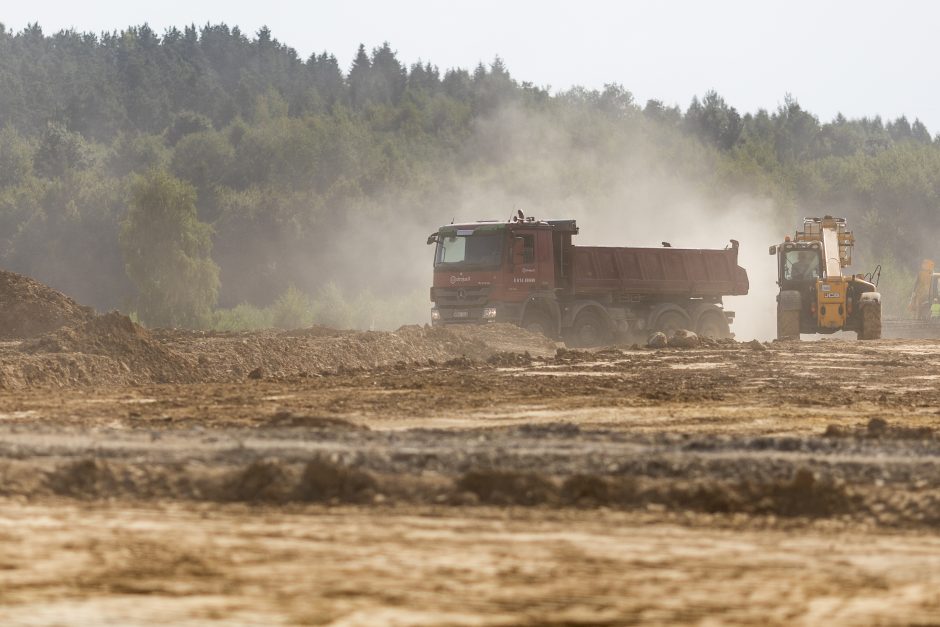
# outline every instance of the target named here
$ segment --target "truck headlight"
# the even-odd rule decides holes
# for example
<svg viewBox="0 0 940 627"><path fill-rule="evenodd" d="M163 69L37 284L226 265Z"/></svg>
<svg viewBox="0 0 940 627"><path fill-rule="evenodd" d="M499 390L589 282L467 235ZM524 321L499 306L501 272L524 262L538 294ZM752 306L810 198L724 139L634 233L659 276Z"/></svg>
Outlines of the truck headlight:
<svg viewBox="0 0 940 627"><path fill-rule="evenodd" d="M436 309L432 309L431 312L431 319L432 321L436 321L440 320L441 316L439 311Z"/></svg>
<svg viewBox="0 0 940 627"><path fill-rule="evenodd" d="M496 308L483 308L482 319L495 319L497 315L497 311Z"/></svg>

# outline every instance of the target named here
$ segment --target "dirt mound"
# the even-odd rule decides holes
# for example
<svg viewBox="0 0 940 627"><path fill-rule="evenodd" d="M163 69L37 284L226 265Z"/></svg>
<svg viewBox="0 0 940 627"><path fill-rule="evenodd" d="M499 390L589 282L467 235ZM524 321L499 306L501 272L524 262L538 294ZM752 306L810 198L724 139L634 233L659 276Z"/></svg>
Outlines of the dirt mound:
<svg viewBox="0 0 940 627"><path fill-rule="evenodd" d="M302 428L310 430L325 431L368 431L369 427L356 424L348 420L336 417L309 415L300 415L287 411L278 411L265 423L265 427L275 427Z"/></svg>
<svg viewBox="0 0 940 627"><path fill-rule="evenodd" d="M498 505L535 505L557 501L557 488L550 480L538 474L509 471L487 470L475 470L465 474L456 483L456 490L472 493L483 503Z"/></svg>
<svg viewBox="0 0 940 627"><path fill-rule="evenodd" d="M99 498L103 494L112 494L117 486L117 479L110 466L106 461L94 458L87 458L64 464L55 469L49 476L47 480L48 485L55 494L77 498Z"/></svg>
<svg viewBox="0 0 940 627"><path fill-rule="evenodd" d="M866 425L850 427L833 424L828 425L824 433L824 437L836 438L840 437L851 438L897 440L934 440L939 436L936 429L928 426L912 427L893 425L881 418L873 418Z"/></svg>
<svg viewBox="0 0 940 627"><path fill-rule="evenodd" d="M377 486L376 480L369 474L360 470L343 466L320 459L314 459L307 463L295 491L296 498L302 501L323 502L327 501L354 502L365 500L374 492Z"/></svg>
<svg viewBox="0 0 940 627"><path fill-rule="evenodd" d="M43 334L63 327L79 324L93 317L94 310L79 304L63 294L37 281L12 272L0 270L0 340L6 340L28 338Z"/></svg>
<svg viewBox="0 0 940 627"><path fill-rule="evenodd" d="M275 460L258 460L237 472L224 483L221 494L221 500L225 501L248 502L269 502L276 503L288 500L290 493L290 487L293 482L290 471L285 465Z"/></svg>
<svg viewBox="0 0 940 627"><path fill-rule="evenodd" d="M0 389L19 389L36 386L134 385L156 383L228 382L356 373L385 368L402 368L448 364L454 368L479 367L491 358L500 363L528 364L532 360L554 355L555 343L512 325L476 326L458 329L409 326L394 332L335 331L319 327L288 333L273 331L215 333L168 329L146 330L116 311L28 340L19 345L0 347Z"/></svg>
<svg viewBox="0 0 940 627"><path fill-rule="evenodd" d="M200 364L199 375L202 381L236 381L248 378L265 380L314 374L333 375L354 373L383 368L435 364L450 364L455 367L477 365L500 353L527 352L533 357L548 357L555 353L555 345L550 340L512 325L499 324L455 329L414 325L403 327L394 332L354 331L334 331L320 327L294 332L267 331L209 336L163 330L155 334L161 344Z"/></svg>
<svg viewBox="0 0 940 627"><path fill-rule="evenodd" d="M718 481L640 481L634 477L608 477L592 474L576 474L565 478L560 487L550 478L536 473L496 470L470 470L454 482L455 502L461 493L472 493L480 503L498 505L539 505L593 507L604 506L633 509L657 506L676 511L698 511L710 513L740 513L789 517L828 517L864 509L864 504L848 492L844 484L831 480L819 480L811 470L800 467L790 479L771 481L722 482Z"/></svg>
<svg viewBox="0 0 940 627"><path fill-rule="evenodd" d="M191 365L181 356L154 339L148 331L135 323L129 318L116 311L94 317L79 325L58 330L25 342L20 347L20 352L31 355L52 354L76 354L100 356L111 359L128 374L128 382L164 383L175 382L187 382L195 380ZM112 383L110 380L99 383Z"/></svg>
<svg viewBox="0 0 940 627"><path fill-rule="evenodd" d="M341 330L321 325L315 325L301 329L285 330L279 334L284 337L311 337L315 338L326 337L336 337L352 333L346 330Z"/></svg>
<svg viewBox="0 0 940 627"><path fill-rule="evenodd" d="M308 462L298 476L296 469L275 459L255 461L230 476L222 485L220 501L281 503L293 501L298 502L322 502L351 503L369 500L377 487L377 481L368 473L320 459L315 459Z"/></svg>
<svg viewBox="0 0 940 627"><path fill-rule="evenodd" d="M511 352L520 353L527 352L536 357L549 357L555 354L556 348L556 343L543 335L537 333L533 333L513 324L502 323L498 324L456 326L428 329L434 332L433 336L453 336L462 340L481 344L486 347L484 359L494 352Z"/></svg>
<svg viewBox="0 0 940 627"><path fill-rule="evenodd" d="M135 323L128 317L114 311L107 314L97 316L81 324L54 332L24 343L21 350L31 353L84 353L105 355L124 354L132 354L143 345L155 344L149 332Z"/></svg>
<svg viewBox="0 0 940 627"><path fill-rule="evenodd" d="M612 483L596 475L584 474L577 474L566 479L562 486L561 493L563 500L574 505L591 506L606 506L612 499Z"/></svg>
<svg viewBox="0 0 940 627"><path fill-rule="evenodd" d="M416 325L402 327L391 335L417 347L424 347L430 353L429 358L440 361L449 358L464 357L476 361L485 361L498 354L516 353L539 357L551 357L557 349L555 343L542 335L533 333L511 324L493 324L444 327L420 327Z"/></svg>
<svg viewBox="0 0 940 627"><path fill-rule="evenodd" d="M500 351L490 356L486 361L491 365L502 367L521 367L531 365L533 361L531 354L527 351L523 353Z"/></svg>

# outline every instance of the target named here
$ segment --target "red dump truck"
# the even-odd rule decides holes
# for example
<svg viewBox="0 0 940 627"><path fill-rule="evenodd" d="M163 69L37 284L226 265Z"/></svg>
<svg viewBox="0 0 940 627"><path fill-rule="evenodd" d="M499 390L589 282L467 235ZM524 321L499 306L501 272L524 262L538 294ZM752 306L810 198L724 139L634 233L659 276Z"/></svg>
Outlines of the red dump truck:
<svg viewBox="0 0 940 627"><path fill-rule="evenodd" d="M562 337L570 346L600 346L616 338L642 342L656 329L670 336L676 329L688 329L710 337L733 337L729 327L735 314L723 308L722 297L747 294L749 285L746 271L738 265L738 242L732 239L729 247L721 250L671 248L665 241L662 248L587 247L571 244L579 229L574 220L536 220L521 214L505 222L487 221L445 225L428 237L428 244L436 244L432 293L432 325L510 322L554 338Z"/></svg>

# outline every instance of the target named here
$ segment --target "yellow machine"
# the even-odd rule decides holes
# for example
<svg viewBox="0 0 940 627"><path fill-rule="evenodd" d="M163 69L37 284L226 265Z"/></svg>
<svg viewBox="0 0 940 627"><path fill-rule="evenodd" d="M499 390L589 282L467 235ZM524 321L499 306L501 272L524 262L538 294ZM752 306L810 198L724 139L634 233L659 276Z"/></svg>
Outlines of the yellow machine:
<svg viewBox="0 0 940 627"><path fill-rule="evenodd" d="M924 321L939 321L938 308L940 308L940 295L938 291L940 279L940 273L935 272L935 261L924 259L913 289L908 309L913 319Z"/></svg>
<svg viewBox="0 0 940 627"><path fill-rule="evenodd" d="M799 339L800 334L833 333L837 331L855 331L860 339L878 339L881 335L881 299L875 285L860 275L843 275L842 269L850 265L854 237L846 227L845 219L826 216L822 218L804 218L802 229L796 232L794 238L786 237L783 243L770 247L770 255L778 255L778 283L780 290L777 300L778 339Z"/></svg>
<svg viewBox="0 0 940 627"><path fill-rule="evenodd" d="M889 338L926 339L940 339L940 273L936 272L934 260L925 259L922 263L914 284L908 308L908 314L905 318L884 319L883 324L883 336Z"/></svg>

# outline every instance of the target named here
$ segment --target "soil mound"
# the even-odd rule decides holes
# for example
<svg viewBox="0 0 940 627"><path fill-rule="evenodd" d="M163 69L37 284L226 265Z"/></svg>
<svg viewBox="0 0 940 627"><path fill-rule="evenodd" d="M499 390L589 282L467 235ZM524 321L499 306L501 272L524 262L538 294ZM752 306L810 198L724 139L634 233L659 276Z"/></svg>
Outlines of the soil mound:
<svg viewBox="0 0 940 627"><path fill-rule="evenodd" d="M87 458L67 463L55 469L48 478L48 483L54 494L78 498L99 498L104 494L113 493L117 485L117 479L110 466L106 461L94 458Z"/></svg>
<svg viewBox="0 0 940 627"><path fill-rule="evenodd" d="M472 493L483 503L498 505L535 505L557 501L557 489L550 480L538 474L512 471L486 470L475 470L467 473L458 480L456 486L457 490Z"/></svg>
<svg viewBox="0 0 940 627"><path fill-rule="evenodd" d="M929 426L911 427L891 424L881 418L873 418L865 425L859 425L851 427L832 424L828 425L823 437L836 438L882 439L889 440L933 440L938 438L938 431L934 428Z"/></svg>
<svg viewBox="0 0 940 627"><path fill-rule="evenodd" d="M320 325L312 325L312 326L300 329L286 330L279 334L284 337L304 337L313 338L336 337L348 334L351 332Z"/></svg>
<svg viewBox="0 0 940 627"><path fill-rule="evenodd" d="M281 411L276 413L266 422L265 426L277 428L281 427L296 428L303 428L308 430L325 431L368 431L369 427L340 418L327 416L307 415L299 415L286 411Z"/></svg>
<svg viewBox="0 0 940 627"><path fill-rule="evenodd" d="M149 331L138 325L126 316L115 311L107 314L96 316L79 325L62 329L25 342L20 348L21 352L28 354L78 354L102 356L113 360L130 375L129 380L158 383L185 382L193 380L190 367L185 358L164 346L152 337Z"/></svg>
<svg viewBox="0 0 940 627"><path fill-rule="evenodd" d="M556 345L544 336L533 334L513 325L499 324L486 326L474 325L458 329L415 325L402 327L394 332L368 331L335 331L319 327L293 332L261 331L212 336L164 330L155 332L153 338L163 346L199 364L200 381L234 381L248 379L274 379L295 376L348 374L382 368L451 363L453 367L468 367L481 364L496 354L513 352L528 353L531 358L553 356Z"/></svg>
<svg viewBox="0 0 940 627"><path fill-rule="evenodd" d="M369 499L377 487L377 482L371 474L354 468L350 468L321 459L314 459L307 463L295 492L297 500L313 502L333 501L346 502L357 502Z"/></svg>
<svg viewBox="0 0 940 627"><path fill-rule="evenodd" d="M292 482L292 478L289 470L284 464L276 460L257 460L244 469L237 472L223 485L222 500L226 501L249 502L285 502L289 497L289 487Z"/></svg>
<svg viewBox="0 0 940 627"><path fill-rule="evenodd" d="M7 340L28 338L50 332L63 327L77 325L94 317L94 310L89 307L82 306L63 294L37 281L16 273L0 270L0 340Z"/></svg>

